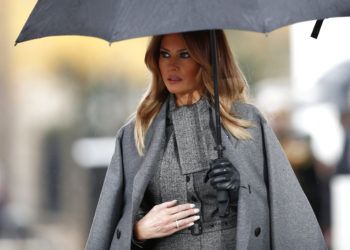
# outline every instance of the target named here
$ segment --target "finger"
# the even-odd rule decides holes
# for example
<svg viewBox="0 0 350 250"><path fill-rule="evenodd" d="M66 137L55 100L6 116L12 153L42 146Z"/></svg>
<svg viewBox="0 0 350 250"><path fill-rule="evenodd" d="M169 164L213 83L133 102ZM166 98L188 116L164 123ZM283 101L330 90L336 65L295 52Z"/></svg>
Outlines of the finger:
<svg viewBox="0 0 350 250"><path fill-rule="evenodd" d="M212 178L210 182L212 186L213 185L216 185L218 183L226 182L230 180L226 175L222 175L220 176L219 176Z"/></svg>
<svg viewBox="0 0 350 250"><path fill-rule="evenodd" d="M175 206L177 202L177 200L174 200L170 201L164 202L155 206L156 208L160 210L163 209L164 209Z"/></svg>
<svg viewBox="0 0 350 250"><path fill-rule="evenodd" d="M210 163L210 164L215 166L216 165L228 165L226 164L230 165L231 163L231 162L227 160L217 159L211 162Z"/></svg>
<svg viewBox="0 0 350 250"><path fill-rule="evenodd" d="M175 227L177 226L170 228L172 229L169 229L168 233L169 235L174 234L174 233L190 227L194 225L194 222L190 222L192 223L184 224L178 228Z"/></svg>
<svg viewBox="0 0 350 250"><path fill-rule="evenodd" d="M191 209L195 207L195 205L194 204L186 203L187 204L182 204L169 208L166 210L168 214L172 215L173 214L177 213L181 211Z"/></svg>
<svg viewBox="0 0 350 250"><path fill-rule="evenodd" d="M215 189L218 190L226 190L230 189L230 184L227 182L221 182L223 183L218 183L215 185Z"/></svg>
<svg viewBox="0 0 350 250"><path fill-rule="evenodd" d="M229 168L215 168L217 169L213 169L209 174L209 177L212 178L216 176L217 176L229 173L231 172L231 169Z"/></svg>
<svg viewBox="0 0 350 250"><path fill-rule="evenodd" d="M179 212L174 214L170 217L171 218L169 219L174 221L189 217L189 216L197 214L200 210L197 208L192 208L194 209L189 209L182 211Z"/></svg>
<svg viewBox="0 0 350 250"><path fill-rule="evenodd" d="M180 220L178 220L178 224L179 228L176 227L176 221L174 221L168 224L166 227L168 230L173 231L175 232L180 230L185 227L187 227L187 225L193 222L194 222L200 218L200 216L196 215L197 216L192 216L188 218Z"/></svg>
<svg viewBox="0 0 350 250"><path fill-rule="evenodd" d="M233 165L229 162L219 162L221 163L217 163L213 164L212 168L214 169L221 168L231 167Z"/></svg>
<svg viewBox="0 0 350 250"><path fill-rule="evenodd" d="M227 182L221 182L210 184L215 188L213 189L219 190L223 190L227 189L228 185L229 187L229 182L225 181Z"/></svg>

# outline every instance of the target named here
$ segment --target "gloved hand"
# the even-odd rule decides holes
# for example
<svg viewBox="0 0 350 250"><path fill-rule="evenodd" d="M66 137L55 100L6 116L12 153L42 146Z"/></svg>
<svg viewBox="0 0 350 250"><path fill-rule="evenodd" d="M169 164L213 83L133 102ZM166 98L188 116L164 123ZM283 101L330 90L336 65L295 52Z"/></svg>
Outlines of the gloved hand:
<svg viewBox="0 0 350 250"><path fill-rule="evenodd" d="M240 175L238 171L227 158L218 158L210 161L210 168L207 172L205 176L204 183L206 183L210 178L210 183L214 189L219 190L226 190L230 191L230 196L233 197L237 195L234 193L237 193L240 186Z"/></svg>

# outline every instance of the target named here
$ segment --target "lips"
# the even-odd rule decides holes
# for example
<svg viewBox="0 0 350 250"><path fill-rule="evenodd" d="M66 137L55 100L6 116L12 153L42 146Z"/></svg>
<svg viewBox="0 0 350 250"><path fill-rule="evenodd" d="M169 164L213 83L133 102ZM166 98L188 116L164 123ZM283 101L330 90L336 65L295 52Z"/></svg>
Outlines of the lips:
<svg viewBox="0 0 350 250"><path fill-rule="evenodd" d="M167 81L176 82L183 80L182 79L182 78L176 75L170 75L167 79L169 80Z"/></svg>

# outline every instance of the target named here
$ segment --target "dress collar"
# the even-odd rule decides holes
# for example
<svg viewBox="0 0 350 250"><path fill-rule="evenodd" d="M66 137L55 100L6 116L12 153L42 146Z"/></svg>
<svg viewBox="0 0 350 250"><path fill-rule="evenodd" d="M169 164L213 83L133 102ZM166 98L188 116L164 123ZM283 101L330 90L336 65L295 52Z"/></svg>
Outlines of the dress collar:
<svg viewBox="0 0 350 250"><path fill-rule="evenodd" d="M206 95L202 95L200 99L196 102L192 104L188 105L177 106L176 103L176 98L174 94L170 93L169 96L169 113L172 113L173 111L185 108L192 108L197 107L200 112L203 112L212 106L210 105L208 97Z"/></svg>

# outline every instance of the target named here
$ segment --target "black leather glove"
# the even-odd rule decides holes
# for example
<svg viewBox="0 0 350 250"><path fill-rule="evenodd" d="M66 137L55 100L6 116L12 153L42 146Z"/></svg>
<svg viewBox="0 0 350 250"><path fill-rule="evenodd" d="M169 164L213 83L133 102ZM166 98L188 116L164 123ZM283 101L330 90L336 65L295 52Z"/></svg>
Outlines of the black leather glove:
<svg viewBox="0 0 350 250"><path fill-rule="evenodd" d="M204 181L206 183L210 178L210 183L214 189L219 190L226 190L230 191L230 196L232 197L236 196L235 193L237 193L240 186L240 175L238 171L227 158L218 158L210 161L210 168L206 173Z"/></svg>

